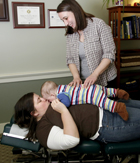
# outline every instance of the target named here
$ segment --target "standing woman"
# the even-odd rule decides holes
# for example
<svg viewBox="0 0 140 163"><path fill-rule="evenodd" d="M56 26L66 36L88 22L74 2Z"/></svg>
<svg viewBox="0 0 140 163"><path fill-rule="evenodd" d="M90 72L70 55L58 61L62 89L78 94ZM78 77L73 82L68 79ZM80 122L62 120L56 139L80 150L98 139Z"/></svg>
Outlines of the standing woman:
<svg viewBox="0 0 140 163"><path fill-rule="evenodd" d="M116 86L110 84L115 80L117 75L117 71L114 63L115 59L115 46L114 41L112 35L111 28L102 20L98 18L94 17L94 15L85 12L79 4L74 0L63 0L57 8L57 12L60 18L64 23L66 27L66 33L67 55L66 53L67 64L73 76L73 81L68 85L78 86L84 82L84 86L87 87L95 83L103 86L114 87Z"/></svg>

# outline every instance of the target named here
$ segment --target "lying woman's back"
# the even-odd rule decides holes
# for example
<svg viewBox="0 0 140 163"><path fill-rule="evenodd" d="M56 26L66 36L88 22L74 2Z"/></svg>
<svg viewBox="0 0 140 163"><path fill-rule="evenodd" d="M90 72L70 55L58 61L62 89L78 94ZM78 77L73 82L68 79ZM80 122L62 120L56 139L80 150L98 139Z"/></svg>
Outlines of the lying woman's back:
<svg viewBox="0 0 140 163"><path fill-rule="evenodd" d="M98 129L99 125L99 111L98 107L95 106L90 104L83 104L79 105L70 106L69 109L69 110L78 128L80 136L86 138L90 138L93 136L94 136ZM62 129L63 129L63 123L62 125L61 115L57 112L52 109L51 105L50 105L47 110L45 114L39 122L38 122L36 131L36 135L39 141L43 146L48 147L47 144L49 138L50 140L49 133L52 131L50 130L55 130L56 125Z"/></svg>

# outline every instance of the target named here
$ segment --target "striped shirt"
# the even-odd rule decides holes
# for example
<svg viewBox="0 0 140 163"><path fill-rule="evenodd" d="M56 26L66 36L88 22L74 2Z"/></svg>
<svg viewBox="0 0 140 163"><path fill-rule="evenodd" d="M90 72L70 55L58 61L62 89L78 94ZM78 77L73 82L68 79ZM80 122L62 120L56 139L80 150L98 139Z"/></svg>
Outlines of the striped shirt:
<svg viewBox="0 0 140 163"><path fill-rule="evenodd" d="M114 112L114 110L116 103L115 101L109 99L108 97L115 97L116 91L116 89L114 88L109 88L103 87L99 85L93 84L95 85L91 85L88 89L83 87L83 84L78 87L75 87L67 85L59 85L57 90L57 94L63 93L67 96L69 97L70 103L71 105L82 104L87 104L85 103L93 104L97 106L110 111L110 112Z"/></svg>

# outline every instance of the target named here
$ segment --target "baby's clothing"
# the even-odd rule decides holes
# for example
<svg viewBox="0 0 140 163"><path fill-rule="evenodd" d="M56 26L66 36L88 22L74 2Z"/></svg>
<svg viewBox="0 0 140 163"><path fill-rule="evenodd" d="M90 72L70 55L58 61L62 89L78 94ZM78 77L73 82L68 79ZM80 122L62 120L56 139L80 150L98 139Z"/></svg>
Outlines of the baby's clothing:
<svg viewBox="0 0 140 163"><path fill-rule="evenodd" d="M100 86L102 85L97 85L95 84L90 86L88 89L83 87L83 85L82 83L79 87L75 87L67 85L59 85L57 91L57 98L64 104L68 107L71 105L82 104L87 104L85 103L93 104L97 106L110 111L110 112L114 112L115 107L117 102L109 99L108 97L115 97L117 90L118 89L112 88L108 88Z"/></svg>

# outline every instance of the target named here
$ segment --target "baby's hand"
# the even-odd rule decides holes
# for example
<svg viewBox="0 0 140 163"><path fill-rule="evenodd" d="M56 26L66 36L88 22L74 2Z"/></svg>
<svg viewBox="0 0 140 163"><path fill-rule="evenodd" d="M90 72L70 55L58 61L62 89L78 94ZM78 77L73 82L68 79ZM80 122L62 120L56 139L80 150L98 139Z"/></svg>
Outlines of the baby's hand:
<svg viewBox="0 0 140 163"><path fill-rule="evenodd" d="M61 114L62 113L66 110L67 110L66 106L62 103L58 100L60 99L56 99L52 101L51 105L53 109Z"/></svg>

